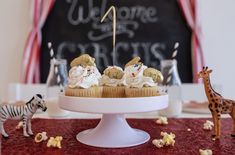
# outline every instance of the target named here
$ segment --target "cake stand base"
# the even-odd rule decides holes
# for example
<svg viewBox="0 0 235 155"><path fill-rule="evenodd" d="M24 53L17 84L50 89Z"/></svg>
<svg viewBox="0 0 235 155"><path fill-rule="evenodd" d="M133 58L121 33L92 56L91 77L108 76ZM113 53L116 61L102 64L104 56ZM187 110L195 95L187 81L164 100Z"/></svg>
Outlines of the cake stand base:
<svg viewBox="0 0 235 155"><path fill-rule="evenodd" d="M78 141L84 144L97 147L110 148L118 148L129 147L139 145L144 143L148 141L150 138L149 134L141 130L131 128L128 124L123 114L103 114L102 118L98 125L94 129L90 129L80 132L76 137Z"/></svg>

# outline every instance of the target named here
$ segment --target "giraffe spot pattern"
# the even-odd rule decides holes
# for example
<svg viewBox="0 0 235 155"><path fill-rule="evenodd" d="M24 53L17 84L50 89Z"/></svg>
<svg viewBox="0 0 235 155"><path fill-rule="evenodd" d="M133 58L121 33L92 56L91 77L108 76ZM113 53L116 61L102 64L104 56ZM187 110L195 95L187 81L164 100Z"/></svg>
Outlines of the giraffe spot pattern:
<svg viewBox="0 0 235 155"><path fill-rule="evenodd" d="M211 102L208 106L210 111L212 112L213 111L212 106L212 105Z"/></svg>

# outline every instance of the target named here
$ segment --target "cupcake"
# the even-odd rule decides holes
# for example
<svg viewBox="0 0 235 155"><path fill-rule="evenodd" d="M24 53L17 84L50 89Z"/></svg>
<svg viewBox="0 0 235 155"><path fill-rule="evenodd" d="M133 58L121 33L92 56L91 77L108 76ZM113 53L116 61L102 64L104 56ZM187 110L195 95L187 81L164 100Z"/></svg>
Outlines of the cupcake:
<svg viewBox="0 0 235 155"><path fill-rule="evenodd" d="M99 87L99 80L101 77L101 75L98 70L95 64L95 59L91 57L87 54L84 54L77 58L72 61L70 65L71 67L70 72L69 70L68 85L65 89L65 95L68 96L87 97L102 97L102 92L103 88L101 87Z"/></svg>
<svg viewBox="0 0 235 155"><path fill-rule="evenodd" d="M163 78L161 72L153 68L149 68L146 66L141 62L140 61L140 57L135 57L129 62L125 65L124 76L124 83L126 87L125 90L126 97L138 97L155 96L159 95L158 90L158 83L162 82Z"/></svg>
<svg viewBox="0 0 235 155"><path fill-rule="evenodd" d="M125 90L123 78L124 73L122 69L122 68L115 66L110 66L104 70L104 74L102 76L100 80L100 85L103 86L103 97L108 97L112 98L119 97L125 97Z"/></svg>

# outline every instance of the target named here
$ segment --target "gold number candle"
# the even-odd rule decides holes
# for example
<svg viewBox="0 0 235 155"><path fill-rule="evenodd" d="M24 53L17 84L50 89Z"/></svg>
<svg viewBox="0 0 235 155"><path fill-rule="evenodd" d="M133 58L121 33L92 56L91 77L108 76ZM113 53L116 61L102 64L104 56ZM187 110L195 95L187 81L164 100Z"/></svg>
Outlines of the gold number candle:
<svg viewBox="0 0 235 155"><path fill-rule="evenodd" d="M101 20L101 24L112 10L112 16L113 16L112 20L113 32L113 65L117 64L116 63L116 54L115 49L116 35L116 10L114 6L111 6L108 10L104 15Z"/></svg>

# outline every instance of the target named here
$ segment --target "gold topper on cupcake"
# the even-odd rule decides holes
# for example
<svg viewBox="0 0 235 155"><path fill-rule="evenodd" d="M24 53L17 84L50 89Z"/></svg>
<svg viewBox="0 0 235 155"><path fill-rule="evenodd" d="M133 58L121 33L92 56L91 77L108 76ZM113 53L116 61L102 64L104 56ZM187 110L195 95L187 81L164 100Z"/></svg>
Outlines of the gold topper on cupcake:
<svg viewBox="0 0 235 155"><path fill-rule="evenodd" d="M79 65L83 67L90 66L96 66L95 62L95 58L94 58L87 54L84 54L74 59L70 64L71 67L77 66Z"/></svg>
<svg viewBox="0 0 235 155"><path fill-rule="evenodd" d="M122 78L124 74L123 71L115 67L110 67L112 68L107 68L104 70L104 74L107 76L112 79L121 79Z"/></svg>

